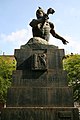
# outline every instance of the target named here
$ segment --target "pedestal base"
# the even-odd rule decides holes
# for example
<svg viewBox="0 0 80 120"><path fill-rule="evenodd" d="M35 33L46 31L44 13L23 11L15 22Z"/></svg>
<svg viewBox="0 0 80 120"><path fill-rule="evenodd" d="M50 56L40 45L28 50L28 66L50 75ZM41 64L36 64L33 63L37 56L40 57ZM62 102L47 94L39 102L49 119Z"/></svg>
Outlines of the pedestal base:
<svg viewBox="0 0 80 120"><path fill-rule="evenodd" d="M64 108L60 107L62 108L58 107L15 107L11 108L13 107L9 107L7 108L6 108L3 110L1 116L2 114L2 119L0 120L79 120L78 110L77 108L69 107L62 107Z"/></svg>

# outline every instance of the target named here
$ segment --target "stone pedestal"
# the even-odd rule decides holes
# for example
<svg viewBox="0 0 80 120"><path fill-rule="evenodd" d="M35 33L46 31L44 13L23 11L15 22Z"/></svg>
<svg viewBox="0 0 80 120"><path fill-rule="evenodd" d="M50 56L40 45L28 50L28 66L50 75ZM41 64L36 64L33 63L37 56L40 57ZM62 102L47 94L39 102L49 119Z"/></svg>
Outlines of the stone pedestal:
<svg viewBox="0 0 80 120"><path fill-rule="evenodd" d="M73 93L72 88L68 87L66 72L63 69L62 60L64 56L64 50L62 49L58 49L58 47L52 45L36 44L30 44L23 46L19 49L15 49L15 53L14 54L17 61L16 69L17 70L13 71L13 76L12 87L9 89L8 94L7 103L7 107L2 110L1 116L1 120L47 120L79 120L78 109L73 107Z"/></svg>

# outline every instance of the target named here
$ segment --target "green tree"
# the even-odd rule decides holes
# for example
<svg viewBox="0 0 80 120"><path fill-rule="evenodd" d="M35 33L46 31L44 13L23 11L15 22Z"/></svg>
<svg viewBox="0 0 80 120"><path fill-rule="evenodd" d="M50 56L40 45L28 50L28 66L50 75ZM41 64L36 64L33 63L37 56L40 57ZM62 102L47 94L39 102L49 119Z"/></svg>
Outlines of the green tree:
<svg viewBox="0 0 80 120"><path fill-rule="evenodd" d="M12 57L8 57L4 55L2 56L0 56L0 102L6 102L7 89L11 86L12 76L12 71L15 70L16 63L15 58L14 60L10 58Z"/></svg>
<svg viewBox="0 0 80 120"><path fill-rule="evenodd" d="M66 57L63 61L63 65L65 70L67 71L68 81L69 86L72 86L73 88L74 101L76 101L80 103L80 55L76 54L75 55L71 55L67 56Z"/></svg>

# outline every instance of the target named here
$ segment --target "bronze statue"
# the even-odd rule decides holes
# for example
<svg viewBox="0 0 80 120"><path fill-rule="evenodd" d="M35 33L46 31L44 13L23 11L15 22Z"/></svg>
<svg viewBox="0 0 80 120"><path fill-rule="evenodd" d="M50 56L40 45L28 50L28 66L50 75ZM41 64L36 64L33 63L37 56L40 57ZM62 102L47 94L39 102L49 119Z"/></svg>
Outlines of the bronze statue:
<svg viewBox="0 0 80 120"><path fill-rule="evenodd" d="M39 37L46 40L47 41L49 41L49 37L51 32L52 36L56 38L61 40L63 43L64 44L70 43L67 41L62 37L55 32L54 28L54 24L48 21L49 17L49 16L47 15L52 14L55 12L52 8L50 8L47 10L47 14L39 7L40 8L36 11L36 15L37 19L33 19L30 23L31 28L32 26L33 37Z"/></svg>

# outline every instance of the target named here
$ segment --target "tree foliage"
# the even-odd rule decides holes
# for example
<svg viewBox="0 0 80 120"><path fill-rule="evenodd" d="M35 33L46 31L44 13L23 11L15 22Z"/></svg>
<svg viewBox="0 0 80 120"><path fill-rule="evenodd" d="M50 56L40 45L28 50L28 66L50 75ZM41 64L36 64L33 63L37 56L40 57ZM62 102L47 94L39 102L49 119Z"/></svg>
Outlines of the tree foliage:
<svg viewBox="0 0 80 120"><path fill-rule="evenodd" d="M11 58L4 55L2 56L0 56L0 102L6 102L7 89L10 87L12 79L12 71L15 69L16 61L12 59Z"/></svg>
<svg viewBox="0 0 80 120"><path fill-rule="evenodd" d="M69 86L72 86L73 88L74 101L76 101L80 103L80 55L76 54L75 55L71 55L67 56L66 57L63 61L63 64L64 68L67 72Z"/></svg>

